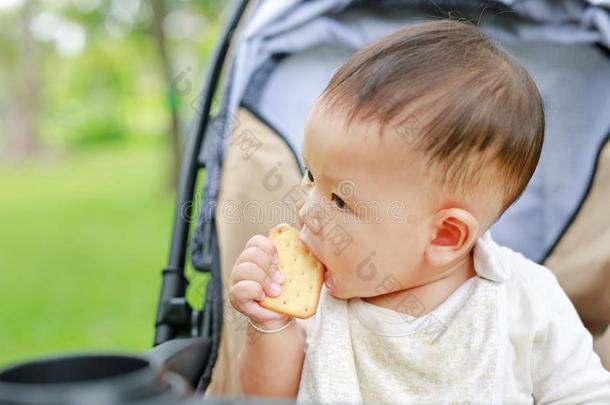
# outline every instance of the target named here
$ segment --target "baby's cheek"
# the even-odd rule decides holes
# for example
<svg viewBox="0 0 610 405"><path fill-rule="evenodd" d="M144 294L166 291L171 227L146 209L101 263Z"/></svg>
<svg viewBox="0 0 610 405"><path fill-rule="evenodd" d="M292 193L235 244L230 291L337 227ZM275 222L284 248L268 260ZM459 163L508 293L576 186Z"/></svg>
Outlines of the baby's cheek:
<svg viewBox="0 0 610 405"><path fill-rule="evenodd" d="M379 269L376 262L376 251L371 251L366 254L361 255L359 260L353 265L353 277L359 286L369 289L373 287L379 274Z"/></svg>
<svg viewBox="0 0 610 405"><path fill-rule="evenodd" d="M353 296L359 296L367 290L371 288L371 285L369 273L371 269L368 262L362 259L362 256L350 255L341 255L336 257L334 264L330 269L329 274L330 279L328 284L346 295Z"/></svg>

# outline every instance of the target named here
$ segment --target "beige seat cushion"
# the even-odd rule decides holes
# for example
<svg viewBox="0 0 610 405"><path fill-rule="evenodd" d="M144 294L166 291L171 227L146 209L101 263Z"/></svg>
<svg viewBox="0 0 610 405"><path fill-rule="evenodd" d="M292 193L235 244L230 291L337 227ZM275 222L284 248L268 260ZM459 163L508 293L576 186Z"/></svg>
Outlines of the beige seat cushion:
<svg viewBox="0 0 610 405"><path fill-rule="evenodd" d="M607 142L599 157L596 172L589 194L570 227L545 263L556 275L560 283L574 304L583 322L596 338L596 347L606 368L610 368L610 333L608 329L610 321L610 142ZM600 336L605 333L604 338Z"/></svg>
<svg viewBox="0 0 610 405"><path fill-rule="evenodd" d="M221 261L225 317L218 361L213 370L212 381L206 392L206 398L220 395L231 396L242 396L238 373L237 356L245 338L246 322L245 317L233 309L227 298L227 288L229 275L235 262L249 238L256 234L267 235L272 227L284 221L296 226L296 215L294 206L290 204L290 192L301 183L301 173L298 164L287 144L273 131L243 107L236 116L236 125L230 139L223 168L216 214L216 226L218 231Z"/></svg>

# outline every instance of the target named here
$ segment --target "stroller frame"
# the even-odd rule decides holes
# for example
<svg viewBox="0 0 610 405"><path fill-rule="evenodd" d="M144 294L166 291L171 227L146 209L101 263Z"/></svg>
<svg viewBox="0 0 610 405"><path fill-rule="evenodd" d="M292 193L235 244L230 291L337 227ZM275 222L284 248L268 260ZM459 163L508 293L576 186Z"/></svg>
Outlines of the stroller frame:
<svg viewBox="0 0 610 405"><path fill-rule="evenodd" d="M250 2L249 0L237 0L210 58L209 68L204 79L200 102L200 108L196 117L195 130L189 136L184 150L177 195L173 228L168 261L162 272L162 283L155 324L154 347L176 338L199 337L210 343L202 346L201 341L192 343L194 347L192 354L206 360L207 364L202 365L203 377L191 375L191 383L204 391L211 379L211 372L217 357L222 321L222 308L214 314L214 310L218 305L222 306L222 296L214 293L221 290L217 288L211 288L215 283L210 282L203 311L192 309L186 301L185 293L188 282L184 274L186 261L193 201L199 171L205 168L205 162L201 158L209 126L212 102L219 86L220 78L232 38ZM212 220L204 230L206 245L204 249L204 266L197 271L211 273L212 278L220 283L220 265L217 258L218 245ZM196 353L207 349L210 353Z"/></svg>

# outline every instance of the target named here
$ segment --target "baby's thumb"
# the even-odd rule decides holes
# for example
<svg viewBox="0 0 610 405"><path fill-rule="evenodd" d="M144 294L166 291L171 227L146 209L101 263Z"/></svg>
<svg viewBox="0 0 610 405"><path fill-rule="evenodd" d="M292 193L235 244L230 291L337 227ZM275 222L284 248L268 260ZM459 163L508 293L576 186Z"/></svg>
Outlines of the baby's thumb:
<svg viewBox="0 0 610 405"><path fill-rule="evenodd" d="M246 309L248 317L254 321L263 322L280 319L286 315L278 313L262 307L255 301L250 301L247 305Z"/></svg>

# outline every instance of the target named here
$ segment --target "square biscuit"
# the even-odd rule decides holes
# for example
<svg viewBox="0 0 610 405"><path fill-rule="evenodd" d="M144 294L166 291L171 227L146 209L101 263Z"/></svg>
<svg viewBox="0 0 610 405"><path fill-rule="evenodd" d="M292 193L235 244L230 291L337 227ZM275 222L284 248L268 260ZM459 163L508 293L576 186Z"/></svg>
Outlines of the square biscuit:
<svg viewBox="0 0 610 405"><path fill-rule="evenodd" d="M310 251L302 242L299 237L299 230L287 224L281 224L270 230L269 237L277 248L279 259L279 268L286 277L285 282L281 285L282 291L280 295L276 297L268 296L259 303L263 307L281 313L303 319L308 318L315 314L319 302L321 289L324 279L325 267Z"/></svg>

